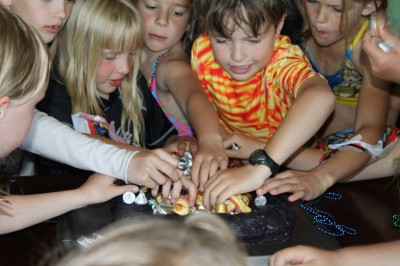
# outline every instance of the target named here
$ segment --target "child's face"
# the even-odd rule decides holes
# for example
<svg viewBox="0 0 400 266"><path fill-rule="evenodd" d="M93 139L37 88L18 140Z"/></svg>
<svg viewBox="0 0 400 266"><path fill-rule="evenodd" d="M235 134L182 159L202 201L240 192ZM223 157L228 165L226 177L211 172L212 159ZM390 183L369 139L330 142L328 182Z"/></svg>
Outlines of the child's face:
<svg viewBox="0 0 400 266"><path fill-rule="evenodd" d="M33 97L33 91L24 96L19 99L14 99L9 101L9 103L5 109L1 108L2 115L0 117L0 133L2 137L0 144L0 158L4 158L6 156L15 149L20 146L22 142L27 135L31 126L33 115L33 111L36 105L44 96L45 89L43 92L38 94ZM1 102L4 97L0 101Z"/></svg>
<svg viewBox="0 0 400 266"><path fill-rule="evenodd" d="M10 10L22 18L26 22L35 28L45 42L49 43L53 41L58 32L62 29L70 13L73 4L76 0L11 0Z"/></svg>
<svg viewBox="0 0 400 266"><path fill-rule="evenodd" d="M264 30L258 36L254 36L237 27L234 31L231 37L227 38L210 33L211 46L216 60L235 80L241 81L245 81L249 79L265 67L270 61L273 52L275 39L280 33L281 25L276 29L274 26L270 25L269 27L265 26L262 30Z"/></svg>
<svg viewBox="0 0 400 266"><path fill-rule="evenodd" d="M99 67L96 74L96 87L98 91L99 96L103 98L108 99L110 94L115 91L118 86L120 86L124 78L129 72L132 66L133 53L125 51L126 52L115 52L108 49L103 49L103 58L100 63Z"/></svg>
<svg viewBox="0 0 400 266"><path fill-rule="evenodd" d="M146 48L155 52L160 52L170 48L180 42L185 32L190 29L189 22L191 13L190 10L191 0L137 0L137 6L139 11L144 25L144 40Z"/></svg>
<svg viewBox="0 0 400 266"><path fill-rule="evenodd" d="M364 9L364 4L349 0L347 13L348 23L346 29L342 27L341 22L343 6L342 5L342 0L305 0L305 9L312 36L315 42L321 46L329 46L334 44L344 38L344 32L347 32L351 35L355 34L359 29L362 22L362 13Z"/></svg>

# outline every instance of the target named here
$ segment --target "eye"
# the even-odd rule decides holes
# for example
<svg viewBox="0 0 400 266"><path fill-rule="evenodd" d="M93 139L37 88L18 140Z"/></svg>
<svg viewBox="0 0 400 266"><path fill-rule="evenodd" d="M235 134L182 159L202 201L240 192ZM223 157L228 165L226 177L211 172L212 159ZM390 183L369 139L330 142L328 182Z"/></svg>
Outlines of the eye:
<svg viewBox="0 0 400 266"><path fill-rule="evenodd" d="M103 58L107 60L113 60L117 57L117 53L111 52L105 52L107 53L103 53Z"/></svg>
<svg viewBox="0 0 400 266"><path fill-rule="evenodd" d="M248 42L251 44L257 44L261 42L261 39L250 39Z"/></svg>
<svg viewBox="0 0 400 266"><path fill-rule="evenodd" d="M155 10L157 7L153 5L146 5L146 9L151 10Z"/></svg>
<svg viewBox="0 0 400 266"><path fill-rule="evenodd" d="M217 43L220 44L225 44L229 41L225 38L217 37L216 40Z"/></svg>
<svg viewBox="0 0 400 266"><path fill-rule="evenodd" d="M76 0L70 0L66 1L69 2L71 4L75 4L76 2Z"/></svg>

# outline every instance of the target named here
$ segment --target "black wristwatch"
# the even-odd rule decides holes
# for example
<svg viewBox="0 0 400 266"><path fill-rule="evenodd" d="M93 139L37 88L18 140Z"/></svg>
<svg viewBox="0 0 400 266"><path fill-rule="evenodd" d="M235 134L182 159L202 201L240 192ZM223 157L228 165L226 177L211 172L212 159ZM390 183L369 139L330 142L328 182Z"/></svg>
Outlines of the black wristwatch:
<svg viewBox="0 0 400 266"><path fill-rule="evenodd" d="M267 166L270 170L272 174L272 176L278 173L279 171L279 164L278 164L268 155L264 149L258 149L253 152L252 153L249 158L249 163L252 165L263 165Z"/></svg>

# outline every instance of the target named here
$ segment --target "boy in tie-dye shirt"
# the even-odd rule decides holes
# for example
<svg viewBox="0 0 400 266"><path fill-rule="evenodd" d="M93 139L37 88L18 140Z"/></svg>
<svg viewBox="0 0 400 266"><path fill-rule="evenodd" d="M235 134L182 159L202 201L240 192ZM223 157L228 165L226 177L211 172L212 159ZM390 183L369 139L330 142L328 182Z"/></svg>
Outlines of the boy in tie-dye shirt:
<svg viewBox="0 0 400 266"><path fill-rule="evenodd" d="M197 39L192 49L192 68L218 114L220 123L230 137L225 141L226 147L236 142L241 148L237 151L230 151L228 155L236 158L247 159L253 155L249 164L237 169L222 170L205 184L204 203L207 208L224 201L232 195L253 191L261 187L268 177L276 173L279 166L283 163L313 136L326 120L334 108L335 100L326 81L315 72L299 48L291 44L289 38L280 35L289 1L261 0L250 1L238 0L222 0L209 2L201 12L204 17L206 32Z"/></svg>

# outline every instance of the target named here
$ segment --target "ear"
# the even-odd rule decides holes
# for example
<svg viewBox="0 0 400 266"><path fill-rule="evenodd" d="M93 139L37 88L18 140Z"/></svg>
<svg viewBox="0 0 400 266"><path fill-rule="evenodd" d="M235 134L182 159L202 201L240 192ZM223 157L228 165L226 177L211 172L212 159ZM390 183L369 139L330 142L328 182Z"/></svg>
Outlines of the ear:
<svg viewBox="0 0 400 266"><path fill-rule="evenodd" d="M7 9L10 9L11 4L12 0L0 0L0 4Z"/></svg>
<svg viewBox="0 0 400 266"><path fill-rule="evenodd" d="M363 16L367 16L376 11L378 9L375 7L379 7L380 6L382 1L380 0L375 0L373 1L369 1L364 7L361 13Z"/></svg>
<svg viewBox="0 0 400 266"><path fill-rule="evenodd" d="M10 100L10 98L8 96L4 96L0 98L0 119L2 119L4 115L5 111L9 104Z"/></svg>
<svg viewBox="0 0 400 266"><path fill-rule="evenodd" d="M286 19L286 14L285 14L278 23L278 24L276 28L275 36L279 36L284 25L285 17Z"/></svg>

